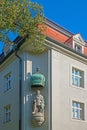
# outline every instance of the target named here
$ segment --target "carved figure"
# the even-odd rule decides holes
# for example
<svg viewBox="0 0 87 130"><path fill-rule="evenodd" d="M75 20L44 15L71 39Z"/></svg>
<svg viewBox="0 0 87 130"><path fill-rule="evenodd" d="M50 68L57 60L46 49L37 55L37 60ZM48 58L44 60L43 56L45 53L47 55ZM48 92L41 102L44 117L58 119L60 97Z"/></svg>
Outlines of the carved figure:
<svg viewBox="0 0 87 130"><path fill-rule="evenodd" d="M33 110L32 114L35 114L40 113L44 114L44 99L42 95L40 94L40 90L37 90L35 100L34 98L33 105Z"/></svg>

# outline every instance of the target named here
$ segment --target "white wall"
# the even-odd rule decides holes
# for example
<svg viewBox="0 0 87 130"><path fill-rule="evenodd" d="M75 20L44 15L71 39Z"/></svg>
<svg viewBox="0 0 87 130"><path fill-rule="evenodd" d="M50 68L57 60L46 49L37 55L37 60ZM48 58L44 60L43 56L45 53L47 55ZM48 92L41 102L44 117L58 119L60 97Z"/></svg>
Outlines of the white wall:
<svg viewBox="0 0 87 130"><path fill-rule="evenodd" d="M13 62L13 60L6 63L1 67L3 69L0 72L0 130L10 130L10 129L14 130L18 130L19 122L19 95L18 97L19 93L19 77L18 79L19 75L19 68L17 67L19 67L18 63L19 65L18 59L14 60ZM4 113L4 106L9 105L7 104L11 104L11 121L6 123L3 123ZM12 88L5 92L4 91L4 87L5 83L4 76L8 74L10 71L12 75Z"/></svg>
<svg viewBox="0 0 87 130"><path fill-rule="evenodd" d="M83 63L79 62L78 59L76 60L73 58L68 57L70 56L63 55L63 54L56 51L52 50L52 130L58 130L56 129L63 130L82 130L82 129L86 130L87 128L87 95L87 80L86 82L87 76L87 66ZM85 75L85 88L81 89L76 87L73 87L71 83L71 70L72 66L77 66L77 68L82 69L84 71ZM72 100L74 100L85 103L85 119L84 121L72 119L72 112L71 114L72 108Z"/></svg>
<svg viewBox="0 0 87 130"><path fill-rule="evenodd" d="M23 60L22 73L23 77L22 82L22 97L23 101L22 108L22 117L23 115L22 122L22 130L57 130L57 129L62 130L78 130L76 129L83 130L81 129L86 130L87 128L87 116L86 118L87 112L87 80L86 82L87 74L87 69L86 64L81 62L77 59L75 61L74 57L72 58L54 50L53 49L51 54L50 55L50 51L45 53L41 55L32 55L27 52L26 53L22 53L22 62ZM13 59L15 60L10 60L8 64L4 64L2 71L0 71L0 130L10 130L10 129L14 130L18 130L18 117L19 95L18 97L19 91L19 64L19 60L17 59ZM31 121L32 119L32 100L35 94L36 90L31 88L30 83L30 78L32 74L36 72L36 69L39 65L41 72L46 78L46 85L42 90L41 88L41 93L44 97L45 101L45 122L41 125L43 126L35 127L33 126ZM71 72L72 66L76 67L84 71L85 77L85 88L83 89L77 88L72 86L71 81ZM85 103L85 119L84 121L76 120L72 119L71 114L71 110L72 100L74 100ZM3 107L9 103L13 104L12 105L12 121L8 123L4 124L2 123L3 113ZM13 84L13 88L7 92L5 93L3 92L4 82L3 78L10 70L12 73L13 78L12 80ZM52 117L52 122L50 122L51 120L51 115ZM52 129L50 127L52 123ZM51 114L51 110L52 108L52 113Z"/></svg>
<svg viewBox="0 0 87 130"><path fill-rule="evenodd" d="M23 79L24 79L23 87L24 91L23 89L24 95L24 104L25 104L23 108L23 114L24 112L23 117L24 117L23 124L23 130L49 130L48 119L49 118L48 115L49 117L48 110L48 103L49 105L48 101L49 103L48 98L49 98L48 91L48 54L46 51L46 53L39 55L30 55L29 53L25 53L23 54L24 62L24 75ZM45 121L41 126L35 127L32 123L32 109L33 97L34 97L36 93L36 89L32 89L30 85L30 79L31 75L35 73L36 72L36 68L39 67L40 67L40 69L41 73L45 76L46 80L46 85L45 87L41 89L41 93L43 96L45 100Z"/></svg>

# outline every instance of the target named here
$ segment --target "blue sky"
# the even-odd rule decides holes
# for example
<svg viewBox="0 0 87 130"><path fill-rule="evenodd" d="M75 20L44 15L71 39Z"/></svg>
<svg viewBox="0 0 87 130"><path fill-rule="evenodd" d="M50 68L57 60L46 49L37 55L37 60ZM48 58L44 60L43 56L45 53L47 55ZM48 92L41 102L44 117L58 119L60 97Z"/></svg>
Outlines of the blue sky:
<svg viewBox="0 0 87 130"><path fill-rule="evenodd" d="M87 41L87 0L34 0L32 1L40 3L44 8L44 12L45 16L46 17L51 20L58 24L59 25L63 27L71 32L75 34L80 33L82 35L83 39ZM0 44L0 53L1 51L2 48L1 43ZM14 38L14 36L10 36L12 37L13 40Z"/></svg>

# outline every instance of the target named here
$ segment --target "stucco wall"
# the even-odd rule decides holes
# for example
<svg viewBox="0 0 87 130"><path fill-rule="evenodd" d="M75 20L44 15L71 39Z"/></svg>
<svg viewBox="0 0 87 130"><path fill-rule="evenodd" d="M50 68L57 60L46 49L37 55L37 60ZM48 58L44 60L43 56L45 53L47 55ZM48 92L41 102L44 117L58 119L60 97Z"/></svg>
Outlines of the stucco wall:
<svg viewBox="0 0 87 130"><path fill-rule="evenodd" d="M10 130L10 129L14 130L18 130L19 123L18 119L19 121L19 95L18 97L19 93L19 80L18 75L19 77L19 71L18 66L19 68L18 63L19 65L18 60L19 59L14 60L14 62L11 58L10 61L8 61L4 64L3 65L1 68L2 68L0 71L0 130ZM11 121L6 123L4 123L4 106L9 105L7 104L11 104ZM10 71L12 76L11 80L12 88L7 91L4 91L5 83L5 81L4 76L8 74Z"/></svg>
<svg viewBox="0 0 87 130"><path fill-rule="evenodd" d="M72 58L68 57L70 56L63 55L63 54L56 51L52 50L52 130L58 130L56 129L63 130L82 130L82 129L86 130L87 128L87 80L86 82L87 74L87 68L86 64L82 63L77 59L75 61L74 57ZM73 66L84 71L84 79L85 79L84 83L85 85L83 89L72 86L72 81L71 83L72 77L71 78L72 70L72 66ZM85 105L85 120L80 120L72 119L72 100L73 100L84 103Z"/></svg>
<svg viewBox="0 0 87 130"><path fill-rule="evenodd" d="M48 52L45 53L40 55L32 55L28 53L24 53L23 55L24 63L23 69L24 68L23 86L24 98L23 114L23 130L49 130L49 123L48 125L49 120L48 117L49 119L49 114L48 110L49 100L48 102L49 97L48 92ZM45 119L44 123L40 126L34 126L32 123L32 111L33 99L36 93L36 90L39 89L41 90L41 95L43 95L45 102ZM36 68L39 67L40 67L40 69L41 73L45 76L46 80L46 84L45 87L40 89L41 88L38 88L32 89L30 83L30 81L31 75L35 73L36 72Z"/></svg>
<svg viewBox="0 0 87 130"><path fill-rule="evenodd" d="M80 59L73 59L75 58L68 55L52 50L50 54L50 51L40 55L32 55L27 52L23 52L21 56L22 58L22 77L22 107L22 129L25 130L58 130L56 129L63 130L69 130L67 129L74 130L72 129L77 130L77 129L82 130L82 129L86 130L87 128L87 116L86 118L87 112L87 80L86 82L87 74L87 65L79 60ZM14 58L13 60L13 58L7 62L5 63L7 64L3 64L2 70L0 72L0 129L3 130L10 130L10 129L14 130L18 130L19 121L18 120L19 114L19 110L18 105L19 107L19 95L18 97L19 91L19 60ZM37 127L32 124L32 105L33 97L34 97L36 93L36 89L32 89L30 85L30 79L31 75L35 73L38 66L40 67L41 72L46 78L46 85L45 87L41 89L41 93L44 97L45 101L45 121L42 125ZM85 104L85 120L81 121L81 120L72 119L72 112L71 114L72 108L72 100L75 100L81 102ZM72 79L71 75L72 71L72 66L82 70L84 71L84 88L78 88L74 86L72 86ZM3 121L3 107L8 104L12 104L12 121L8 123L4 124ZM3 90L4 86L4 77L8 72L12 72L12 81L13 87L8 92L4 92Z"/></svg>

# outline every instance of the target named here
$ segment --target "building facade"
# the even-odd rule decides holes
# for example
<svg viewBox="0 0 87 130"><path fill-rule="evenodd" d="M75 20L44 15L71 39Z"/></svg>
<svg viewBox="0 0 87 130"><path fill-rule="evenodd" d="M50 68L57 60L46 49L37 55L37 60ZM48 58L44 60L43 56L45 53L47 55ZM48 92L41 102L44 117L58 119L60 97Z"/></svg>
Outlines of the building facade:
<svg viewBox="0 0 87 130"><path fill-rule="evenodd" d="M3 52L0 56L0 130L55 130L59 129L60 130L86 130L87 128L87 70L87 46L86 48L87 43L83 39L80 34L73 34L65 29L57 25L51 21L47 19L46 22L47 27L46 32L46 39L44 44L47 49L44 53L36 55L30 53L30 45L22 39L18 38L15 43L19 42L18 46L18 50L15 52L13 47L5 46L4 45ZM39 73L39 68L36 73L36 69L39 67L40 71ZM21 40L23 42L20 44Z"/></svg>

